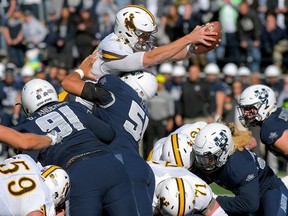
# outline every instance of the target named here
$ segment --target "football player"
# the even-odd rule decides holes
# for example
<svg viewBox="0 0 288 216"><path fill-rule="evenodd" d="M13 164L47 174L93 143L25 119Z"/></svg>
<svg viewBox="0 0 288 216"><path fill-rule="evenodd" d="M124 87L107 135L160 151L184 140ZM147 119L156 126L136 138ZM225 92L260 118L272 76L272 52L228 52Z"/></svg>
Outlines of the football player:
<svg viewBox="0 0 288 216"><path fill-rule="evenodd" d="M153 201L154 215L158 212L168 213L170 215L190 215L193 213L204 215L215 216L223 216L227 215L217 202L213 197L213 193L211 189L207 183L195 175L190 172L186 169L170 163L165 161L150 161L146 162L151 166L155 176L155 191Z"/></svg>
<svg viewBox="0 0 288 216"><path fill-rule="evenodd" d="M287 160L288 158L288 146L287 142L288 134L288 125L287 121L288 111L286 108L281 107L277 108L276 96L273 90L267 86L258 84L248 87L241 93L238 106L239 115L239 119L243 126L248 127L254 127L258 126L261 127L260 134L261 142L266 145L271 152L276 155Z"/></svg>
<svg viewBox="0 0 288 216"><path fill-rule="evenodd" d="M139 142L142 138L147 126L149 120L147 111L146 102L153 98L157 91L157 79L153 74L146 72L125 73L121 78L112 74L107 74L101 77L97 83L82 81L85 73L85 78L91 77L91 65L95 60L96 52L86 58L79 67L83 73L82 77L77 70L68 75L62 82L63 88L68 92L91 102L96 106L95 115L104 121L110 124L112 128L116 131L116 137L110 145L108 146L119 160L122 161L131 179L139 213L142 215L152 215L152 199L154 191L154 176L151 169L139 153Z"/></svg>
<svg viewBox="0 0 288 216"><path fill-rule="evenodd" d="M166 155L165 161L174 162L178 161L177 165L179 166L183 166L183 163L180 162L185 156L181 154L191 154L192 148L188 153L186 149L183 151L178 147L182 146L183 148L184 144L188 149L190 149L187 145L188 142L188 146L190 142L191 149L199 130L208 124L207 123L199 121L192 124L186 124L182 126L173 132L167 137L162 138L157 141L154 145L152 150L149 155L147 159L147 161L152 160L156 161L165 159L161 156ZM175 139L172 139L172 133L173 134L182 134L181 137L183 137L184 142L183 145L179 137ZM171 149L172 151L178 154L170 154ZM167 147L170 146L170 148L166 148L164 150L165 143ZM179 155L178 156L179 159L176 159L175 155ZM189 141L184 137L184 136L188 137ZM176 135L173 136L174 138ZM168 158L169 155L170 158Z"/></svg>
<svg viewBox="0 0 288 216"><path fill-rule="evenodd" d="M195 28L192 32L169 44L155 48L153 43L151 43L152 34L157 31L157 27L155 19L152 13L144 7L137 5L129 5L117 12L114 28L114 32L105 37L98 46L97 51L99 51L99 61L95 62L93 65L92 73L98 78L108 73L112 73L117 75L121 72L126 72L145 69L153 65L159 64L168 61L179 61L191 56L193 52L194 44L203 44L207 46L212 46L209 42L216 41L212 36L217 35L217 33L205 30L210 29L212 24L208 24L203 27L197 26Z"/></svg>
<svg viewBox="0 0 288 216"><path fill-rule="evenodd" d="M24 154L20 154L0 162L0 215L9 215L50 216L56 215L56 208L62 211L62 205L66 199L70 188L70 183L68 174L63 169L58 166L50 166L42 167L33 160L30 156Z"/></svg>
<svg viewBox="0 0 288 216"><path fill-rule="evenodd" d="M122 163L111 154L106 143L110 143L116 135L110 126L94 116L88 108L76 102L58 102L57 93L51 84L45 80L37 79L33 79L25 84L22 91L21 100L23 108L28 115L27 119L15 127L18 131L41 134L51 130L56 130L62 137L62 144L50 146L39 153L38 160L44 165L55 164L65 169L69 174L71 182L71 189L68 201L69 201L68 210L70 215L99 215L103 214L112 215L129 215L133 216L137 215L136 205L132 191L131 183Z"/></svg>
<svg viewBox="0 0 288 216"><path fill-rule="evenodd" d="M224 196L217 196L216 200L227 213L229 215L239 214L240 215L246 214L257 215L269 215L282 216L287 215L287 205L288 191L281 179L276 176L270 167L266 165L266 162L255 154L244 148L240 151L238 147L245 143L250 144L252 137L243 136L234 128L230 128L224 124L216 123L211 123L200 130L193 146L193 151L195 155L195 169L191 171L209 184L213 182L233 192L236 195L232 197Z"/></svg>

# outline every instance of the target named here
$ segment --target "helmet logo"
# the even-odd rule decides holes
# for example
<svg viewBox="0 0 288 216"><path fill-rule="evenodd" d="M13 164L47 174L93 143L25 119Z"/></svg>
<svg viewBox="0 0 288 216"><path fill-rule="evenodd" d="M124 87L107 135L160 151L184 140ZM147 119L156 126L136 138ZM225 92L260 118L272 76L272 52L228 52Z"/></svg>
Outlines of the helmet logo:
<svg viewBox="0 0 288 216"><path fill-rule="evenodd" d="M224 132L222 130L219 135L221 136L219 136L214 138L215 145L219 147L223 150L225 150L225 149L228 144L228 138Z"/></svg>
<svg viewBox="0 0 288 216"><path fill-rule="evenodd" d="M163 207L164 206L168 207L170 205L169 201L167 201L166 202L165 197L160 197L160 203Z"/></svg>
<svg viewBox="0 0 288 216"><path fill-rule="evenodd" d="M191 143L191 147L195 141L197 135L200 130L200 128L196 128L196 129L190 132L190 136L192 141Z"/></svg>
<svg viewBox="0 0 288 216"><path fill-rule="evenodd" d="M128 32L129 30L136 31L136 27L134 23L134 18L135 18L134 14L131 13L129 16L129 20L128 18L125 18L125 27L127 28Z"/></svg>
<svg viewBox="0 0 288 216"><path fill-rule="evenodd" d="M41 88L40 88L36 90L36 99L39 100L42 98L41 94L42 94L44 98L45 97L49 95L49 93L53 93L53 90L51 89L47 89L49 90L45 91Z"/></svg>
<svg viewBox="0 0 288 216"><path fill-rule="evenodd" d="M42 98L41 95L40 95L43 90L41 89L43 88L40 88L36 90L36 95L37 93L36 98L38 100L40 100Z"/></svg>
<svg viewBox="0 0 288 216"><path fill-rule="evenodd" d="M265 109L269 107L268 104L268 93L266 89L262 88L263 89L258 89L254 91L255 95L255 97L257 97L262 103L266 105L265 108Z"/></svg>

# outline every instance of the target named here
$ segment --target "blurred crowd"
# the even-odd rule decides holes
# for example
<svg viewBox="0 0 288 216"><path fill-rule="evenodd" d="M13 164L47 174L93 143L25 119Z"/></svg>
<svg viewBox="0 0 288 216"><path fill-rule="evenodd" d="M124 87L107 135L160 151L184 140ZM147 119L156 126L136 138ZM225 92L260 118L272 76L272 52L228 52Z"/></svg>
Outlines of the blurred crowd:
<svg viewBox="0 0 288 216"><path fill-rule="evenodd" d="M142 155L146 158L154 143L158 139L165 136L183 124L199 121L213 122L222 117L224 121L233 121L240 127L236 106L238 98L243 89L252 84L263 83L269 86L276 92L278 99L278 105L288 107L288 78L285 77L288 71L288 0L164 0L160 1L146 0L34 0L0 0L0 114L1 124L11 127L16 124L24 118L24 114L20 106L14 105L20 102L20 94L24 84L35 77L47 80L54 86L58 93L62 93L61 82L83 59L94 51L103 38L112 32L116 13L121 8L128 4L136 4L143 5L154 14L158 23L158 31L153 39L157 45L164 45L177 39L190 32L198 25L203 25L211 21L220 20L222 27L222 33L221 42L215 50L206 54L195 55L191 58L181 62L165 63L152 69L157 76L158 84L158 95L149 104L151 119L143 141L142 150ZM270 166L276 170L286 170L286 164L279 162L258 145L255 151L270 162ZM0 145L0 158L6 158L10 154L4 145ZM259 131L254 131L257 142L261 142L258 137Z"/></svg>

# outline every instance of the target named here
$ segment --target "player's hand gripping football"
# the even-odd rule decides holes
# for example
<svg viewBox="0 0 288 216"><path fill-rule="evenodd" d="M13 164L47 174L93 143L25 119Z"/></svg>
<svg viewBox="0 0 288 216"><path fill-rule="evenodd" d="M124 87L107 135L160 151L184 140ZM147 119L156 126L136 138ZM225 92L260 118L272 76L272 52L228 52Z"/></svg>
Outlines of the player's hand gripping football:
<svg viewBox="0 0 288 216"><path fill-rule="evenodd" d="M193 30L192 32L185 36L189 37L188 38L190 42L190 43L195 44L202 44L207 46L211 46L211 43L216 41L215 36L219 35L218 34L217 32L212 31L208 31L209 28L212 28L210 27L214 25L210 23L203 26L196 26Z"/></svg>

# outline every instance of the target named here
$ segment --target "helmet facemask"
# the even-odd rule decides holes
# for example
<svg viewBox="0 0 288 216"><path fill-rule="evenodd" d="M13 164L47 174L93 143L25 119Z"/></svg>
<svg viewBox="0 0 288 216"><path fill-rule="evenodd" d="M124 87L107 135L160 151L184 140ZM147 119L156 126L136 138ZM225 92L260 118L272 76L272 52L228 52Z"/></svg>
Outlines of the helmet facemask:
<svg viewBox="0 0 288 216"><path fill-rule="evenodd" d="M132 48L137 51L149 51L155 48L154 43L155 38L152 34L156 32L157 30L157 29L153 32L144 32L140 30L136 30L135 33L138 39L138 43L137 41Z"/></svg>
<svg viewBox="0 0 288 216"><path fill-rule="evenodd" d="M214 172L223 166L226 162L225 160L225 163L221 162L221 156L222 156L224 152L223 150L219 150L219 151L213 154L211 153L204 155L195 154L195 156L197 167L198 167L203 170L207 173L210 173Z"/></svg>
<svg viewBox="0 0 288 216"><path fill-rule="evenodd" d="M239 119L243 126L248 127L253 127L261 124L262 120L263 120L261 116L258 111L263 104L259 102L251 105L241 105L237 107L237 110L239 114Z"/></svg>

